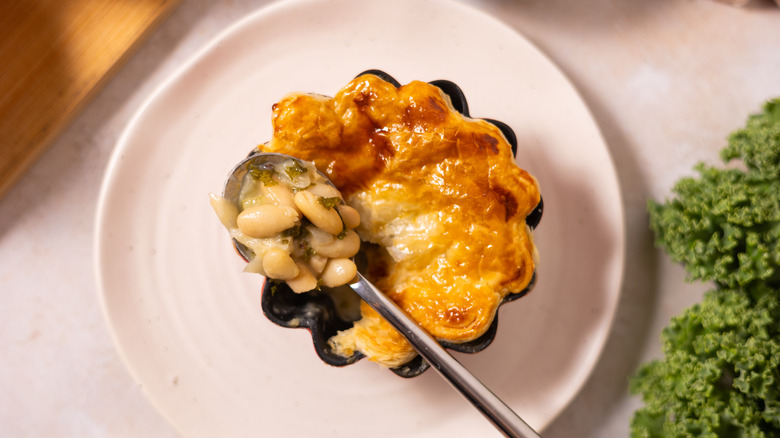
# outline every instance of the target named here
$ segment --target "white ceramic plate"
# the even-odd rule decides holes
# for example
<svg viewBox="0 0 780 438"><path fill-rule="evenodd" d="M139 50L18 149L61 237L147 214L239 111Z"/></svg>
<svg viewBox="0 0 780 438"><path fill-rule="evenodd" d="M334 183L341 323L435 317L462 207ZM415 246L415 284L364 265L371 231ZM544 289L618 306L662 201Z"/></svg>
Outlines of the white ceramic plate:
<svg viewBox="0 0 780 438"><path fill-rule="evenodd" d="M463 88L473 116L498 119L511 125L519 136L519 164L539 178L546 208L536 236L542 259L538 285L531 295L501 308L496 341L483 353L457 356L531 425L542 430L569 402L587 378L606 340L620 288L623 263L623 212L614 168L596 124L573 87L548 59L520 35L487 15L452 1L290 1L262 9L230 27L153 95L128 125L111 160L101 192L96 233L96 258L99 290L110 330L129 370L151 402L184 436L326 436L419 437L444 436L488 436L493 428L431 370L415 379L403 379L365 360L344 368L327 367L315 354L307 331L280 328L267 321L259 308L261 277L240 272L243 264L208 204L208 192L220 192L227 173L253 146L271 137L271 105L291 90L333 94L361 70L380 68L400 81L450 79Z"/></svg>

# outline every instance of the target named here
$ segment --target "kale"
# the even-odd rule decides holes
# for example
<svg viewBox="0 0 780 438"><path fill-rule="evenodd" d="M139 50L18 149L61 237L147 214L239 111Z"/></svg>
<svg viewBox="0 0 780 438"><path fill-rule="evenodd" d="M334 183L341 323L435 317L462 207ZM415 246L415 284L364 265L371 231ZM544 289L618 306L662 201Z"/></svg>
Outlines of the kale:
<svg viewBox="0 0 780 438"><path fill-rule="evenodd" d="M683 263L691 279L713 281L726 287L748 286L757 281L780 286L780 99L766 103L763 113L750 117L746 127L731 134L728 145L720 154L726 163L740 157L745 169L730 168L722 169L698 164L699 177L682 178L673 188L676 198L661 204L649 200L650 226L656 236L657 244L665 249L673 260Z"/></svg>
<svg viewBox="0 0 780 438"><path fill-rule="evenodd" d="M631 382L630 392L643 395L644 406L636 412L631 424L632 436L636 438L669 437L780 437L780 295L777 290L759 282L749 289L716 289L706 293L701 303L697 303L672 320L662 333L664 359L650 362L642 366Z"/></svg>
<svg viewBox="0 0 780 438"><path fill-rule="evenodd" d="M290 179L293 180L297 177L307 173L309 170L296 160L293 160L292 164L285 168L285 172Z"/></svg>
<svg viewBox="0 0 780 438"><path fill-rule="evenodd" d="M248 171L250 175L253 179L262 183L267 186L273 186L279 183L274 179L275 171L271 168L250 164Z"/></svg>
<svg viewBox="0 0 780 438"><path fill-rule="evenodd" d="M318 197L318 202L327 209L333 209L343 201L340 197L320 197L322 196Z"/></svg>
<svg viewBox="0 0 780 438"><path fill-rule="evenodd" d="M676 197L663 203L649 202L650 226L656 237L656 242L674 260L683 264L690 280L712 281L714 286L701 301L674 317L662 333L663 357L642 365L630 381L630 391L641 396L644 403L635 413L631 423L632 436L636 438L669 437L780 437L780 98L765 104L762 113L749 117L745 127L731 134L721 156L726 163L739 159L743 168L717 168L701 164L697 165L698 177L682 178L673 189Z"/></svg>

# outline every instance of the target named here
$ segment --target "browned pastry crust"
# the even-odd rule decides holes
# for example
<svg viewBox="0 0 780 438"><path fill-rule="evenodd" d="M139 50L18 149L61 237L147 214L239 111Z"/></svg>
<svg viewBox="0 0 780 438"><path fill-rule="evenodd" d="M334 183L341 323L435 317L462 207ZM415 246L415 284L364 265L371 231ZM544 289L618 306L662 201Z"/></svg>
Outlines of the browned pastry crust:
<svg viewBox="0 0 780 438"><path fill-rule="evenodd" d="M452 108L447 96L436 87L417 80L399 88L371 74L356 78L331 98L306 94L291 94L273 106L273 140L260 148L268 152L280 152L314 162L340 189L348 203L361 213L362 224L357 230L363 240L378 244L369 273L377 285L435 337L453 342L467 342L487 331L504 296L524 290L530 284L535 266L535 246L524 218L540 203L537 181L515 163L510 146L497 127L487 122L464 117ZM383 320L363 302L362 319L330 341L345 357L359 350L370 359L394 368L415 357L412 348Z"/></svg>

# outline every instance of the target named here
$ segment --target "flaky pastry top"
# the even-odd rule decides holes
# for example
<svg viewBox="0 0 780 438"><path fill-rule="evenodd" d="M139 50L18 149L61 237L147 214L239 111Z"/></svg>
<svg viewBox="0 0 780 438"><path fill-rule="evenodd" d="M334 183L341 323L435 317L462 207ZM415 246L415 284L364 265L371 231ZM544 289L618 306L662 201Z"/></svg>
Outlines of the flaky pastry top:
<svg viewBox="0 0 780 438"><path fill-rule="evenodd" d="M288 154L314 163L341 191L348 203L361 213L361 224L357 231L363 241L376 244L366 249L370 260L367 276L436 338L456 342L475 340L488 329L504 296L526 290L534 274L536 255L531 233L524 219L541 201L536 179L516 164L510 145L495 124L462 116L453 108L447 95L433 85L417 81L398 87L370 74L355 78L332 98L304 93L289 94L273 106L273 138L261 150ZM359 350L370 359L394 368L415 357L412 347L364 302L361 308L362 319L330 340L338 353L348 356Z"/></svg>

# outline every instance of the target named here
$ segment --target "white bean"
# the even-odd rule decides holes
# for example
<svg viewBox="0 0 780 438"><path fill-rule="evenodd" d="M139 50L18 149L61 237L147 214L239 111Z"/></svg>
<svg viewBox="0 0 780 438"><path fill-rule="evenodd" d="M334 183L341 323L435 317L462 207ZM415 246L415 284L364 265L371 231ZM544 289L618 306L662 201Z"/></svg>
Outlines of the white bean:
<svg viewBox="0 0 780 438"><path fill-rule="evenodd" d="M291 207L297 209L294 202L294 194L288 185L284 184L267 185L263 184L261 188L262 193L271 203L282 206Z"/></svg>
<svg viewBox="0 0 780 438"><path fill-rule="evenodd" d="M322 182L324 183L318 183L307 188L307 191L309 191L317 196L328 198L331 197L335 197L342 198L341 194L339 190L329 184Z"/></svg>
<svg viewBox="0 0 780 438"><path fill-rule="evenodd" d="M335 209L329 209L320 203L318 197L309 191L301 191L295 194L294 199L296 205L299 209L314 225L322 230L335 235L340 234L343 230L343 224L340 217Z"/></svg>
<svg viewBox="0 0 780 438"><path fill-rule="evenodd" d="M210 203L222 224L228 229L236 227L236 222L238 214L238 210L234 204L221 196L211 193L210 195Z"/></svg>
<svg viewBox="0 0 780 438"><path fill-rule="evenodd" d="M345 226L349 229L353 229L360 225L361 219L359 214L357 210L345 204L341 204L336 207L337 208Z"/></svg>
<svg viewBox="0 0 780 438"><path fill-rule="evenodd" d="M292 227L299 221L299 214L294 208L271 205L262 205L245 210L240 213L237 218L237 224L239 229L248 236L257 238L274 236L282 231Z"/></svg>
<svg viewBox="0 0 780 438"><path fill-rule="evenodd" d="M312 272L318 275L323 271L329 259L326 257L319 255L315 254L310 257L309 256L308 265Z"/></svg>
<svg viewBox="0 0 780 438"><path fill-rule="evenodd" d="M332 287L343 285L351 281L357 275L357 269L355 263L351 260L347 258L339 258L335 259L331 259L326 266L320 277L320 282L323 286Z"/></svg>
<svg viewBox="0 0 780 438"><path fill-rule="evenodd" d="M299 262L295 262L299 270L298 275L294 278L287 281L288 286L296 293L303 293L315 289L318 285L317 279L306 266Z"/></svg>
<svg viewBox="0 0 780 438"><path fill-rule="evenodd" d="M263 258L262 263L263 268L267 276L275 279L286 280L290 280L298 276L300 270L291 257L289 253L278 248L272 248L267 251Z"/></svg>
<svg viewBox="0 0 780 438"><path fill-rule="evenodd" d="M315 226L307 226L306 229L309 233L308 241L311 247L320 247L328 245L332 243L336 238L334 235L321 230Z"/></svg>
<svg viewBox="0 0 780 438"><path fill-rule="evenodd" d="M312 240L310 243L316 254L331 258L348 258L354 256L360 248L360 239L356 232L349 230L346 233L343 239L334 238L332 241L328 242L316 241Z"/></svg>

